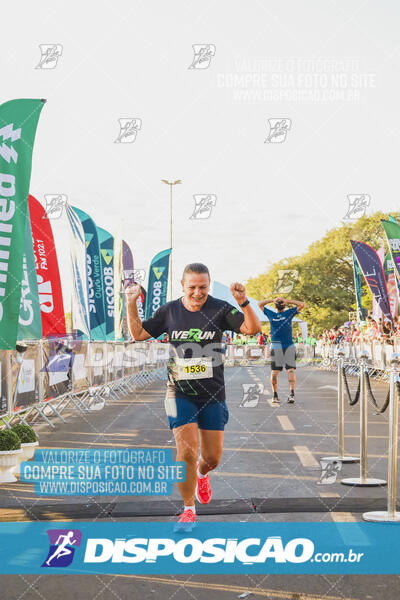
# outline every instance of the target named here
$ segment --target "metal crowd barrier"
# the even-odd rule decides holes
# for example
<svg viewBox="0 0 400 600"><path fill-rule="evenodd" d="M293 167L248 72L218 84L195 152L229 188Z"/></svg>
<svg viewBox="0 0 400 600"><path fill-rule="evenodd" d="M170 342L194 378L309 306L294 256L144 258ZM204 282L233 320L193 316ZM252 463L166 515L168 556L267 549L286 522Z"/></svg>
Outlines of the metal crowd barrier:
<svg viewBox="0 0 400 600"><path fill-rule="evenodd" d="M338 415L338 452L336 456L325 457L323 460L333 461L340 461L343 463L350 463L359 462L359 458L345 455L344 446L344 376L343 372L344 364L344 352L343 348L339 348L337 362L338 360L338 370L337 368L338 376L337 384L338 390L338 401L337 405Z"/></svg>
<svg viewBox="0 0 400 600"><path fill-rule="evenodd" d="M344 352L344 360L346 373L350 375L359 375L359 363L362 351L363 352L367 369L370 377L379 380L388 382L390 377L391 360L392 354L400 352L400 340L394 337L394 344L385 344L372 341L367 343L366 341L354 344L350 342L345 342L340 344ZM338 345L318 341L316 347L316 357L320 357L320 363L321 367L327 370L336 371L337 367L337 361L336 363Z"/></svg>
<svg viewBox="0 0 400 600"><path fill-rule="evenodd" d="M364 349L359 349L358 356L359 366L358 370L359 386L354 400L349 398L351 404L355 404L358 398L360 402L360 459L345 455L344 450L344 384L346 384L348 397L350 393L346 381L345 356L349 356L344 347L337 347L332 362L336 362L338 377L338 452L336 456L326 457L322 460L333 461L339 461L343 463L360 462L360 477L345 478L341 480L342 485L367 487L387 485L387 510L367 512L363 514L363 519L367 521L380 522L400 522L400 512L396 511L397 505L397 469L398 447L398 407L400 396L400 354L396 352L390 352L390 383L387 401L379 412L383 412L388 403L389 409L389 437L388 460L388 477L387 481L368 476L368 427L367 394L373 397L372 391L368 383L369 371L375 355ZM381 355L387 362L385 348ZM374 405L378 408L377 404L374 398ZM372 364L372 368L377 365Z"/></svg>
<svg viewBox="0 0 400 600"><path fill-rule="evenodd" d="M67 338L35 341L19 342L15 351L0 351L1 383L0 406L0 421L6 427L11 427L14 421L32 424L40 419L45 421L50 427L54 427L52 416L66 422L65 415L66 409L74 409L83 414L96 410L158 380L166 378L166 369L169 353L169 345L156 342L91 342Z"/></svg>
<svg viewBox="0 0 400 600"><path fill-rule="evenodd" d="M346 478L341 481L343 485L367 487L386 485L386 481L375 478L368 477L368 470L367 466L368 458L368 452L367 448L368 436L367 430L368 426L368 413L366 381L366 361L368 357L368 354L366 350L362 350L360 354L360 367L359 371L360 385L359 397L360 403L360 476L357 478ZM339 377L344 374L339 367Z"/></svg>
<svg viewBox="0 0 400 600"><path fill-rule="evenodd" d="M397 469L398 447L398 417L399 387L398 383L400 354L393 352L391 359L390 386L389 435L388 462L388 480L387 511L374 511L363 513L363 519L367 521L380 522L400 522L400 512L396 511L397 489Z"/></svg>

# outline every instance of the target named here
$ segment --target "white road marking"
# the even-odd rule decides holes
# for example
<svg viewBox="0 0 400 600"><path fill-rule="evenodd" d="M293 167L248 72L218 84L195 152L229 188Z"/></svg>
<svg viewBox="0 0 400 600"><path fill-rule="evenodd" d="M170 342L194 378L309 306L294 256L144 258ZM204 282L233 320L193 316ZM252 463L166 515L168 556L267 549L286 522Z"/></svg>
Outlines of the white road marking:
<svg viewBox="0 0 400 600"><path fill-rule="evenodd" d="M337 386L329 385L325 385L323 386L319 386L318 389L331 389L336 391L338 390Z"/></svg>
<svg viewBox="0 0 400 600"><path fill-rule="evenodd" d="M277 416L277 418L283 430L288 431L294 431L294 429L295 429L288 416L282 415L281 416Z"/></svg>
<svg viewBox="0 0 400 600"><path fill-rule="evenodd" d="M294 449L300 461L304 467L318 467L320 466L319 462L315 459L313 455L307 446L293 446Z"/></svg>

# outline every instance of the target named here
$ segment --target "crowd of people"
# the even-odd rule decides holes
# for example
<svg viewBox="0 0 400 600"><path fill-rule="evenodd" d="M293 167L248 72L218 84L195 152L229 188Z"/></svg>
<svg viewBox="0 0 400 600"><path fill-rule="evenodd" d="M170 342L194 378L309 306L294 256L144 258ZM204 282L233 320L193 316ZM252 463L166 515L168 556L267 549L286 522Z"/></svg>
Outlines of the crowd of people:
<svg viewBox="0 0 400 600"><path fill-rule="evenodd" d="M226 344L241 345L255 345L264 346L271 343L271 337L270 332L262 332L254 336L246 336L242 334L237 334L230 332L225 332L222 337L222 342ZM300 334L292 336L294 343L315 346L317 342L317 339L314 334L309 335L305 338Z"/></svg>
<svg viewBox="0 0 400 600"><path fill-rule="evenodd" d="M267 332L262 332L253 336L241 334L237 334L234 332L224 332L221 340L223 344L244 345L252 345L265 346L271 343L271 336L269 331ZM313 333L304 338L300 332L298 335L293 335L293 340L295 344L303 344L313 346L315 346L317 342L317 338ZM155 341L163 343L169 343L169 339L168 334L165 334Z"/></svg>
<svg viewBox="0 0 400 600"><path fill-rule="evenodd" d="M393 324L389 321L385 321L381 318L375 319L370 313L364 321L359 322L349 321L341 326L337 325L330 329L328 329L318 336L318 341L328 344L339 344L343 342L350 342L354 344L365 342L370 342L374 341L380 343L393 344L395 336L400 336L400 324L397 316L394 317Z"/></svg>

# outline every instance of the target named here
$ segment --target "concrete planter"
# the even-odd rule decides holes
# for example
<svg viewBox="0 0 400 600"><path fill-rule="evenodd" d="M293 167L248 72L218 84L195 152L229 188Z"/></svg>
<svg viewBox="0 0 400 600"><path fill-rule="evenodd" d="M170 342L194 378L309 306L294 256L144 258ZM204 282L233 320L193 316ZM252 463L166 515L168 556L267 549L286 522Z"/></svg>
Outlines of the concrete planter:
<svg viewBox="0 0 400 600"><path fill-rule="evenodd" d="M18 462L28 461L34 457L35 449L35 448L39 446L39 442L37 439L37 441L29 443L21 443L22 455L18 458Z"/></svg>
<svg viewBox="0 0 400 600"><path fill-rule="evenodd" d="M28 443L21 443L21 454L17 458L17 463L12 469L12 473L19 473L20 469L20 464L33 458L35 450L35 448L39 446L39 441Z"/></svg>
<svg viewBox="0 0 400 600"><path fill-rule="evenodd" d="M22 448L17 450L4 451L0 451L0 483L5 483L16 482L17 480L12 472L14 468L18 465L18 458L23 452Z"/></svg>

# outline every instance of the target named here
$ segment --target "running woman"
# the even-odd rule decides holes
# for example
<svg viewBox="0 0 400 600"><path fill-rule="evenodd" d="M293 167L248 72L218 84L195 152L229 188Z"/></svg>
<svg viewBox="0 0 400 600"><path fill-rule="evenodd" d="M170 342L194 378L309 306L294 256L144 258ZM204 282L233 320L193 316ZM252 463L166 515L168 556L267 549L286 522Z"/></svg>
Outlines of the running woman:
<svg viewBox="0 0 400 600"><path fill-rule="evenodd" d="M224 330L231 330L251 336L261 330L260 322L246 299L246 289L241 283L233 283L230 288L233 296L242 309L242 313L228 302L209 296L210 278L208 268L199 262L185 266L181 283L184 296L176 300L168 302L157 310L152 317L142 322L137 315L136 300L139 293L135 285L128 288L128 321L131 334L136 341L146 340L167 333L171 344L171 356L168 366L168 379L165 406L170 428L174 434L177 450L177 460L186 462L186 481L177 483L184 503L184 508L177 525L177 530L189 531L194 525L196 519L195 498L202 504L207 504L211 498L211 490L208 473L217 467L220 461L223 448L224 430L229 414L225 399L224 371L221 348L221 341Z"/></svg>
<svg viewBox="0 0 400 600"><path fill-rule="evenodd" d="M271 331L271 383L273 394L273 398L272 402L277 405L280 403L277 390L278 386L278 374L283 368L283 363L288 372L288 376L290 391L287 401L289 403L295 403L295 380L296 358L295 347L292 336L292 320L296 314L300 312L305 306L304 302L279 298L274 299L269 299L259 302L259 307L269 319ZM266 307L265 305L275 303L276 312ZM295 307L284 309L289 305L293 305Z"/></svg>

